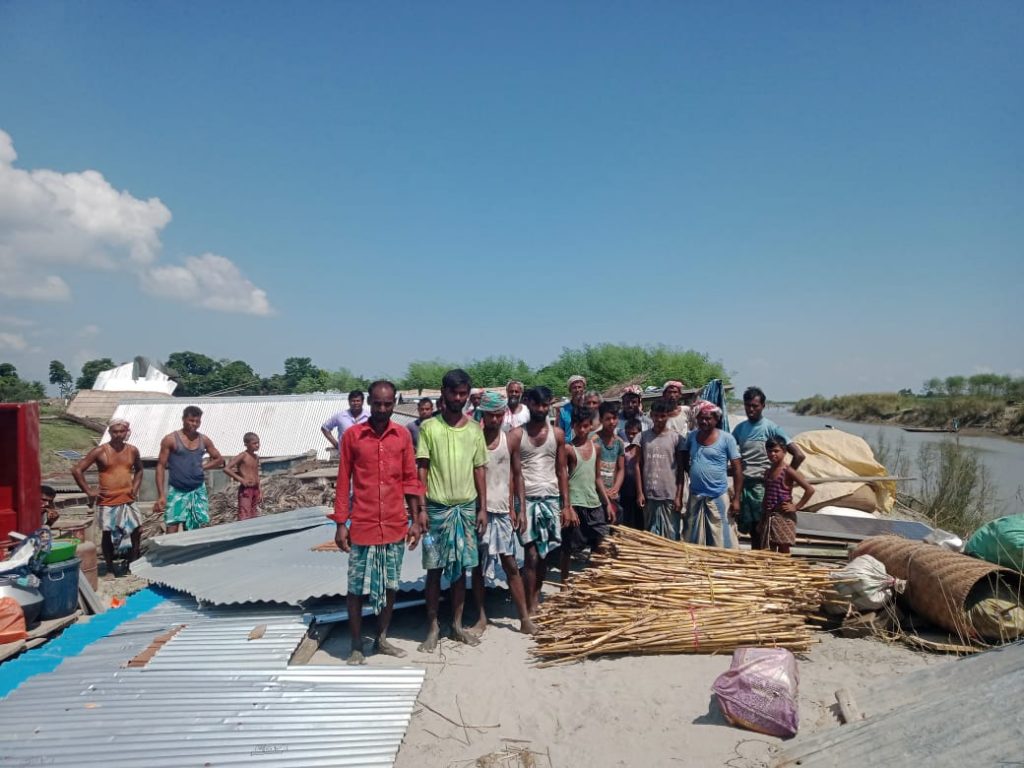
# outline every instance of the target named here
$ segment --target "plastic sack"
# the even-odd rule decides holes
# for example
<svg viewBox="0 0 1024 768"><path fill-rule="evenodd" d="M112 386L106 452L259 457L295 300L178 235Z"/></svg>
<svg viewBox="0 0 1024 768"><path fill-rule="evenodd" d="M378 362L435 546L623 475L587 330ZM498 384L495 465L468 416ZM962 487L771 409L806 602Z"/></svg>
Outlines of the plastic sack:
<svg viewBox="0 0 1024 768"><path fill-rule="evenodd" d="M1 597L0 602L0 644L12 643L27 638L26 624L23 610L19 602L11 597Z"/></svg>
<svg viewBox="0 0 1024 768"><path fill-rule="evenodd" d="M932 544L951 551L961 553L964 548L964 543L962 539L955 534L941 529L935 529L922 540L926 543Z"/></svg>
<svg viewBox="0 0 1024 768"><path fill-rule="evenodd" d="M989 522L976 530L968 540L963 553L1018 571L1024 571L1024 514L1003 517Z"/></svg>
<svg viewBox="0 0 1024 768"><path fill-rule="evenodd" d="M738 648L734 653L730 668L716 679L712 687L724 715L729 723L757 732L778 737L791 737L797 733L799 721L798 690L798 672L796 660L790 651L781 648Z"/></svg>
<svg viewBox="0 0 1024 768"><path fill-rule="evenodd" d="M967 615L974 630L982 637L990 641L1011 642L1024 636L1024 608L1016 589L1002 580L1002 579L988 581L972 590L966 609Z"/></svg>
<svg viewBox="0 0 1024 768"><path fill-rule="evenodd" d="M862 555L849 562L845 567L830 574L834 589L843 598L847 600L860 610L878 610L893 599L895 594L901 594L906 586L906 581L889 576L883 563L869 555Z"/></svg>

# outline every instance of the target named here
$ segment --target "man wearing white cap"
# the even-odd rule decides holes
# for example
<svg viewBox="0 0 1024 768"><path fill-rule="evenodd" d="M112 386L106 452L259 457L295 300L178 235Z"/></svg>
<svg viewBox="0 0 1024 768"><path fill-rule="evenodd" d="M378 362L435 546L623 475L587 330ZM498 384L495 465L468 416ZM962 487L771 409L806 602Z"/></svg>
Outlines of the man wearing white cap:
<svg viewBox="0 0 1024 768"><path fill-rule="evenodd" d="M143 478L143 466L138 448L125 442L130 432L129 421L115 418L108 426L110 441L91 450L72 470L72 474L79 487L89 498L89 507L98 503L98 513L102 529L102 549L108 575L114 575L114 554L126 537L131 539L130 562L139 557L141 540L141 515L135 503ZM85 472L95 464L99 472L99 490L93 489L85 479Z"/></svg>
<svg viewBox="0 0 1024 768"><path fill-rule="evenodd" d="M685 437L694 427L690 408L682 403L684 385L682 381L670 380L664 384L662 397L672 405L673 409L669 416L668 428L677 432Z"/></svg>

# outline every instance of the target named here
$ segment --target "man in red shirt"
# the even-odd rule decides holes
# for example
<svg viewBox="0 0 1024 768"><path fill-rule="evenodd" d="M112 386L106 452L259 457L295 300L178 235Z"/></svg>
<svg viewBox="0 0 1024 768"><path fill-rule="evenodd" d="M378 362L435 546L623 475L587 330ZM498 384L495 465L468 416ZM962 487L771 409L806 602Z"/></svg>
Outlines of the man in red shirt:
<svg viewBox="0 0 1024 768"><path fill-rule="evenodd" d="M408 430L391 422L396 396L395 384L381 380L373 383L368 391L371 414L367 422L346 429L339 447L340 458L334 518L337 525L335 541L341 550L349 554L347 604L352 642L348 665L366 664L362 651L361 618L363 596L368 594L378 621L375 651L400 658L406 653L386 640L393 609L406 542L410 550L416 549L421 533L419 522L420 498L423 492L418 478L412 441ZM351 503L347 490L352 487Z"/></svg>

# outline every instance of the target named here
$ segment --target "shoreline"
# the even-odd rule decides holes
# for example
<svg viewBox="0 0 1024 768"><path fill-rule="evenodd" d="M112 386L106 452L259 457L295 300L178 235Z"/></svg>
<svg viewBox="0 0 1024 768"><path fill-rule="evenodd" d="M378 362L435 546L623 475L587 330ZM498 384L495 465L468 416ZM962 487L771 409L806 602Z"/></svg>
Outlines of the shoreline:
<svg viewBox="0 0 1024 768"><path fill-rule="evenodd" d="M845 395L827 398L818 395L803 399L789 407L794 414L802 416L828 417L861 424L878 424L902 428L950 428L955 424L959 424L959 431L946 433L970 437L999 437L1019 442L1024 441L1024 406L996 399L975 397L929 398L889 393Z"/></svg>

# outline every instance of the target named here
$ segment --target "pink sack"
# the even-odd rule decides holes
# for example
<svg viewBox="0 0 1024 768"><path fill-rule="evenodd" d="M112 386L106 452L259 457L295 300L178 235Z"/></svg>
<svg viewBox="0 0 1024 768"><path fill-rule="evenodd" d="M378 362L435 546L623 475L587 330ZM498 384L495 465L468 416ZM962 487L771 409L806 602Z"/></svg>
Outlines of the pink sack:
<svg viewBox="0 0 1024 768"><path fill-rule="evenodd" d="M796 660L790 651L781 648L738 648L734 653L730 669L717 678L712 687L718 699L721 710L730 723L757 732L780 737L791 737L797 733L799 716L798 695L798 672Z"/></svg>

